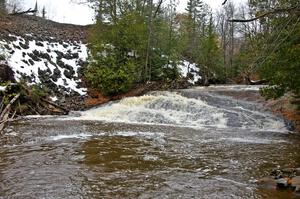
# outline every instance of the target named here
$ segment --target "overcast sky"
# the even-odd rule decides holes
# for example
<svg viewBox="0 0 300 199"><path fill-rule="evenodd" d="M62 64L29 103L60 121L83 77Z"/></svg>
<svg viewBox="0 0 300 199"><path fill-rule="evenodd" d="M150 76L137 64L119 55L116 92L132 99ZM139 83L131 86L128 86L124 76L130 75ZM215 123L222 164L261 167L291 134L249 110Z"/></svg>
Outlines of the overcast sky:
<svg viewBox="0 0 300 199"><path fill-rule="evenodd" d="M44 5L46 9L46 14L47 18L58 22L65 23L70 23L84 25L93 23L94 18L94 14L93 10L88 7L90 6L80 4L72 3L72 0L37 0L39 8L41 11ZM202 0L207 3L211 6L213 10L217 10L222 4L223 0ZM24 9L33 8L35 4L36 0L21 0L25 4ZM180 0L179 3L178 10L182 12L184 11L188 0ZM235 4L239 5L238 4L246 2L248 0L232 0Z"/></svg>

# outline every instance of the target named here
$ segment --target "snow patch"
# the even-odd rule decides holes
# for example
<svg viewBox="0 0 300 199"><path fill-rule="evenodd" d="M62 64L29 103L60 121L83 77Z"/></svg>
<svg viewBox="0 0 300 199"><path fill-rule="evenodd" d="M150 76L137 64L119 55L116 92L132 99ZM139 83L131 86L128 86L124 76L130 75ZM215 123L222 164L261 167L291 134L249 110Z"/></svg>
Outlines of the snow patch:
<svg viewBox="0 0 300 199"><path fill-rule="evenodd" d="M180 72L182 77L188 78L190 79L189 80L189 83L194 84L195 84L200 80L203 78L199 75L200 70L199 69L195 63L191 63L185 60L183 60L178 66ZM192 78L189 78L190 73L192 76Z"/></svg>
<svg viewBox="0 0 300 199"><path fill-rule="evenodd" d="M0 91L5 91L6 90L6 86L0 86Z"/></svg>
<svg viewBox="0 0 300 199"><path fill-rule="evenodd" d="M35 40L13 35L9 35L12 41L0 41L0 53L4 53L6 55L8 64L14 72L14 78L18 81L25 79L30 85L48 82L57 87L58 89L63 88L63 93L70 94L72 91L85 96L87 89L80 87L79 83L81 83L78 72L82 64L87 61L88 55L88 49L86 45L80 42L65 42L39 41ZM26 35L30 37L31 33Z"/></svg>

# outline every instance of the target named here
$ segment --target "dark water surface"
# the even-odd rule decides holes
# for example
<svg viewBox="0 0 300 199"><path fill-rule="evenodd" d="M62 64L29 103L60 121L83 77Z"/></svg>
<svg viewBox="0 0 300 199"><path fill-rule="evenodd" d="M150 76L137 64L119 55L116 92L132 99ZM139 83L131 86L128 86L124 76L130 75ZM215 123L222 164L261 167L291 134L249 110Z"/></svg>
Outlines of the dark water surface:
<svg viewBox="0 0 300 199"><path fill-rule="evenodd" d="M296 134L288 132L283 121L267 112L259 105L253 102L245 102L219 93L222 89L230 89L236 92L254 92L255 88L241 87L228 87L215 89L198 89L186 90L175 93L165 92L153 93L147 97L131 98L82 113L80 117L58 117L38 118L21 121L8 128L6 134L0 141L0 198L75 198L221 198L298 198L294 194L288 191L280 191L259 188L254 181L264 176L268 175L270 171L278 166L285 167L300 167L300 137Z"/></svg>

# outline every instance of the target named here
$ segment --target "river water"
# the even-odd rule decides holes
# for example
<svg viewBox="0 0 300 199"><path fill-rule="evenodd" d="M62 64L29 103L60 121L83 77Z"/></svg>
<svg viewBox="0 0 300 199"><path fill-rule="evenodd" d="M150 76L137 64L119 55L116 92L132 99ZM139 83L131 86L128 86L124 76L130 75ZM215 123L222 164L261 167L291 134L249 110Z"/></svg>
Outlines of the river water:
<svg viewBox="0 0 300 199"><path fill-rule="evenodd" d="M267 175L276 167L300 167L300 136L288 131L283 120L266 111L264 107L256 102L258 98L258 87L236 86L219 86L207 88L196 88L171 92L152 92L145 96L129 98L83 112L77 112L64 117L33 117L17 122L8 128L0 143L0 198L45 198L49 199L66 198L74 199L81 198L219 198L298 198L292 192L261 188L255 183L257 179Z"/></svg>

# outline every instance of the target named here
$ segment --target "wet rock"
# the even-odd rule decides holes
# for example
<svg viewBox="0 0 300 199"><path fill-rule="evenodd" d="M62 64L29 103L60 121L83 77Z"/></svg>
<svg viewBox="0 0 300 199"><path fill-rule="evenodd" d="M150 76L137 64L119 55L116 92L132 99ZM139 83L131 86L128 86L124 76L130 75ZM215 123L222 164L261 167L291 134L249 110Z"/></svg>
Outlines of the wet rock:
<svg viewBox="0 0 300 199"><path fill-rule="evenodd" d="M272 177L266 177L259 179L257 182L258 185L264 188L271 189L276 189L277 187L277 181Z"/></svg>
<svg viewBox="0 0 300 199"><path fill-rule="evenodd" d="M296 191L294 192L299 192L300 194L300 176L297 176L291 179L291 187Z"/></svg>
<svg viewBox="0 0 300 199"><path fill-rule="evenodd" d="M282 189L287 189L289 185L289 178L280 178L276 180L276 182L277 188Z"/></svg>

